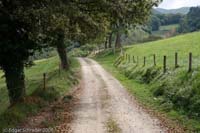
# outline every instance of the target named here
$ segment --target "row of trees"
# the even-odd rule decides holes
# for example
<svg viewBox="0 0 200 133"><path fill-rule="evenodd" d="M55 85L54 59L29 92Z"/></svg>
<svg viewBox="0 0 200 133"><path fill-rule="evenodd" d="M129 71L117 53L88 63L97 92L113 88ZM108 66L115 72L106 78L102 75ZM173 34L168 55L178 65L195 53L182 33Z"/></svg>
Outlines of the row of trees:
<svg viewBox="0 0 200 133"><path fill-rule="evenodd" d="M157 14L153 13L147 25L148 25L150 31L155 31L159 30L160 26L167 25L175 24L179 24L179 26L178 30L180 33L191 32L196 31L200 29L200 16L199 11L200 13L200 7L191 7L189 13L185 15L181 14Z"/></svg>
<svg viewBox="0 0 200 133"><path fill-rule="evenodd" d="M77 42L82 45L95 41L100 38L103 40L105 38L111 38L113 33L116 33L118 39L116 46L120 48L120 36L123 31L130 26L143 23L143 21L147 19L149 13L152 7L160 1L150 0L151 1L143 0L138 1L132 0L116 0L112 1L98 0L24 0L0 0L0 67L5 74L7 88L9 93L10 103L13 104L23 99L26 93L24 67L30 63L29 57L33 55L35 51L41 50L48 47L55 47L60 58L63 70L69 68L66 46L71 44L70 42Z"/></svg>
<svg viewBox="0 0 200 133"><path fill-rule="evenodd" d="M152 14L150 19L148 23L148 26L151 31L155 31L159 30L160 26L167 25L175 24L179 24L182 20L184 17L184 15L180 14Z"/></svg>
<svg viewBox="0 0 200 133"><path fill-rule="evenodd" d="M191 32L195 31L200 30L200 7L192 7L189 12L182 20L180 24L179 31L180 32L184 33L185 32Z"/></svg>

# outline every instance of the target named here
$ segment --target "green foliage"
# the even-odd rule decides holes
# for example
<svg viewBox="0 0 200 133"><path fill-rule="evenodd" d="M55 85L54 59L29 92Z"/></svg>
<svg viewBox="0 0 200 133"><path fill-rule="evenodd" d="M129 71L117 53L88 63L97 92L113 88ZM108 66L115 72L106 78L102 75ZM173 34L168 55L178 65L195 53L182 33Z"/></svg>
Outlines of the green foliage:
<svg viewBox="0 0 200 133"><path fill-rule="evenodd" d="M0 15L0 41L1 39L0 45L1 49L0 50L0 68L4 71L6 79L7 87L11 104L20 101L26 95L25 85L24 80L25 82L24 67L25 65L29 64L29 57L33 55L35 50L40 50L46 45L43 41L40 31L42 28L40 25L39 15L44 8L47 1L46 0L40 1L33 1L35 0L27 1L16 0L14 1L7 1L3 0L5 1L0 1L0 6L1 10Z"/></svg>
<svg viewBox="0 0 200 133"><path fill-rule="evenodd" d="M200 29L200 17L199 13L200 11L200 7L191 7L189 12L186 16L182 21L180 24L179 32L184 32L182 33L186 32L190 32L197 31Z"/></svg>
<svg viewBox="0 0 200 133"><path fill-rule="evenodd" d="M62 68L67 69L69 66L67 57L65 41L70 41L77 42L82 45L95 41L98 37L102 39L113 25L113 22L117 28L122 27L126 27L131 24L137 24L141 23L146 19L151 8L159 2L153 0L149 1L143 0L138 1L132 0L126 1L122 0L108 1L102 0L90 2L91 1L74 1L52 0L44 0L40 1L36 0L22 1L23 0L7 1L5 0L0 2L1 11L0 16L1 19L0 26L0 67L5 73L7 87L11 104L19 101L25 96L26 92L24 69L24 66L29 63L30 56L34 55L36 50L41 50L42 48L51 46L56 47L61 61Z"/></svg>
<svg viewBox="0 0 200 133"><path fill-rule="evenodd" d="M87 44L85 45L84 45L78 48L75 48L71 51L70 51L69 55L76 57L85 57L89 55L95 48L95 47L94 43L93 45L91 44Z"/></svg>
<svg viewBox="0 0 200 133"><path fill-rule="evenodd" d="M76 49L72 49L74 50L69 54L75 57L85 57L89 55L88 51L81 50L80 48L74 48Z"/></svg>
<svg viewBox="0 0 200 133"><path fill-rule="evenodd" d="M160 14L156 15L160 20L161 25L166 25L179 24L181 20L184 16L185 15L179 14Z"/></svg>
<svg viewBox="0 0 200 133"><path fill-rule="evenodd" d="M200 93L197 93L195 87L196 85L193 80L199 80L199 77L193 76L195 77L191 76L194 74L190 74L183 72L185 71L180 71L173 74L167 76L161 80L158 80L152 87L153 92L155 96L159 97L163 97L164 101L163 99L162 104L169 103L171 103L175 109L182 110L184 111L184 113L191 117L195 119L197 119L200 117L199 110L199 99ZM198 74L199 76L199 71Z"/></svg>
<svg viewBox="0 0 200 133"><path fill-rule="evenodd" d="M122 42L122 44L130 45L134 43L142 42L145 38L148 38L149 34L149 29L146 28L148 27L142 26L137 26L134 28L130 28L127 33L128 34L123 34L121 38Z"/></svg>
<svg viewBox="0 0 200 133"><path fill-rule="evenodd" d="M184 17L184 15L180 14L157 14L153 13L151 16L151 17L148 23L147 24L150 30L153 31L159 31L161 25L162 26L175 25L179 24ZM171 29L172 31L172 28Z"/></svg>
<svg viewBox="0 0 200 133"><path fill-rule="evenodd" d="M149 21L149 26L152 32L153 31L158 31L160 27L161 24L159 18L155 16L152 16L150 22Z"/></svg>
<svg viewBox="0 0 200 133"><path fill-rule="evenodd" d="M128 29L134 27L135 29L136 25L143 24L144 24L145 21L147 21L149 16L151 12L152 7L157 5L160 1L161 0L152 1L154 0L145 1L147 0L142 0L138 1L132 0L128 1L118 0L119 1L112 2L113 6L117 8L113 8L110 10L110 14L111 18L109 19L110 21L109 29L111 33L115 33L116 37L115 47L118 48L122 47L121 46L121 36L122 34L126 34ZM121 9L120 11L117 9ZM116 15L113 15L114 14Z"/></svg>

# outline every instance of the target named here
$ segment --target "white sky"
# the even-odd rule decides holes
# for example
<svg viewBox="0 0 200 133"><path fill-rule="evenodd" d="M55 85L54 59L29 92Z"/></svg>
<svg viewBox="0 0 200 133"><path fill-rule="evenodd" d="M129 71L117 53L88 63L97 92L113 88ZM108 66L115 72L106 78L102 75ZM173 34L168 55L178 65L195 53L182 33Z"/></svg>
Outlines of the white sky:
<svg viewBox="0 0 200 133"><path fill-rule="evenodd" d="M163 1L159 6L159 8L170 9L174 9L184 7L199 6L200 6L200 0L163 0Z"/></svg>

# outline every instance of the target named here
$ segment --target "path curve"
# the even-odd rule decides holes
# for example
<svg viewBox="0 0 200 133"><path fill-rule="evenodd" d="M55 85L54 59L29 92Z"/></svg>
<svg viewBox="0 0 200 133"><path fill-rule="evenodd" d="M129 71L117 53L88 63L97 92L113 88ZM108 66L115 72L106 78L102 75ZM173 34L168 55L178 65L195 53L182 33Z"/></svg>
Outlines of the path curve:
<svg viewBox="0 0 200 133"><path fill-rule="evenodd" d="M118 80L117 80L111 75L107 72L95 61L91 59L85 58L79 58L82 68L82 76L83 82L82 91L79 102L75 105L74 115L75 117L72 123L71 129L75 133L102 133L110 131L112 132L133 133L157 133L168 132L165 128L161 127L161 124L158 119L152 117L140 107L139 107L137 103L128 93L123 87ZM115 129L108 129L113 128Z"/></svg>

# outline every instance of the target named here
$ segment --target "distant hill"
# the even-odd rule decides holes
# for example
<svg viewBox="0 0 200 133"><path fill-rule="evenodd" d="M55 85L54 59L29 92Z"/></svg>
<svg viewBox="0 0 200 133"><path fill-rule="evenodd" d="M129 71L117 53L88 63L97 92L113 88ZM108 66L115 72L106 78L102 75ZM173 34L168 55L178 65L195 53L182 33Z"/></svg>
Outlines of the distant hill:
<svg viewBox="0 0 200 133"><path fill-rule="evenodd" d="M153 11L153 13L158 14L177 14L178 13L183 14L187 14L189 12L190 8L191 7L181 7L183 8L173 9L169 9L155 8Z"/></svg>
<svg viewBox="0 0 200 133"><path fill-rule="evenodd" d="M163 14L160 12L156 9L152 9L152 13L155 14Z"/></svg>

